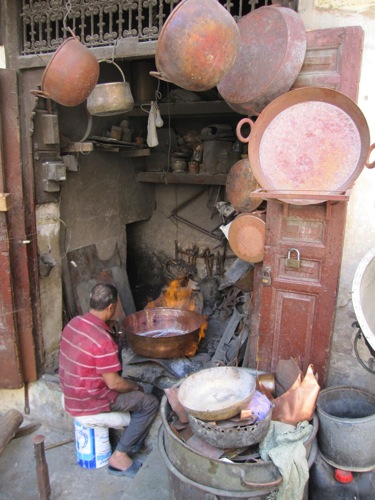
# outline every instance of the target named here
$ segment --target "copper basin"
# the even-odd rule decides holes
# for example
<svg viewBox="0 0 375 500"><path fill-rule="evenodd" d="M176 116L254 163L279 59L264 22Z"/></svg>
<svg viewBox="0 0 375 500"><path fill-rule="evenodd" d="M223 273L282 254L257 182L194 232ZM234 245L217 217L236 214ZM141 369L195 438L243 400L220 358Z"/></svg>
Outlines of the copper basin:
<svg viewBox="0 0 375 500"><path fill-rule="evenodd" d="M234 62L239 46L239 30L234 19L226 9L216 0L183 0L174 8L163 26L158 39L155 57L157 72L150 72L151 75L163 80L169 81L185 89L193 91L202 91L214 88L227 73Z"/></svg>
<svg viewBox="0 0 375 500"><path fill-rule="evenodd" d="M169 308L150 308L132 314L126 317L123 321L123 327L129 347L137 354L149 358L173 358L187 356L193 356L196 352L198 348L199 342L203 336L203 332L206 325L206 320L204 316L198 313L191 311Z"/></svg>

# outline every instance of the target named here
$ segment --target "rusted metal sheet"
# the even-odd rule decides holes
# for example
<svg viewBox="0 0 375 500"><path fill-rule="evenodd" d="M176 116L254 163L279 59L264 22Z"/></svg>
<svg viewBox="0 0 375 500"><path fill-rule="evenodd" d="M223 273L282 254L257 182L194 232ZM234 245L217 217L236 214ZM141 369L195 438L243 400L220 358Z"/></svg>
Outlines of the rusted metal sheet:
<svg viewBox="0 0 375 500"><path fill-rule="evenodd" d="M300 358L304 372L311 362L319 374L319 380L323 381L326 373L335 311L337 290L341 261L346 214L346 203L311 205L303 206L287 205L270 199L267 210L267 229L263 270L268 267L271 278L271 286L262 286L258 271L255 286L259 297L254 297L255 303L254 318L260 316L259 325L254 324L251 331L258 339L257 345L252 345L251 361L260 369L268 371L275 371L279 359ZM288 251L294 247L300 254L300 262L296 262L296 253Z"/></svg>
<svg viewBox="0 0 375 500"><path fill-rule="evenodd" d="M29 382L34 381L37 377L31 303L31 296L27 249L28 241L35 240L36 235L27 234L25 224L25 215L20 137L19 131L17 85L16 72L11 70L0 70L0 103L2 127L3 169L4 186L7 192L12 193L13 205L6 216L9 246L9 270L4 269L11 277L8 284L9 289L7 293L13 295L13 303L7 302L5 312L6 316L15 314L15 322L17 330L17 341L19 349L19 356L22 368L14 360L19 358L14 352L12 361L5 359L9 369L14 371L12 379L6 384L1 376L0 381L0 388L20 387L20 372L23 372L23 380Z"/></svg>

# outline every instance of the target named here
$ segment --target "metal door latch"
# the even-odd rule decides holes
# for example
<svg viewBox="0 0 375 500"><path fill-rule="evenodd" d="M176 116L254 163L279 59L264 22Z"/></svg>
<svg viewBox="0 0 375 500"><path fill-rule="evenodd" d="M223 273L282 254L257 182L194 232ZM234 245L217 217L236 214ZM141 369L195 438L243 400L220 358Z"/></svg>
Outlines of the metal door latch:
<svg viewBox="0 0 375 500"><path fill-rule="evenodd" d="M271 286L271 281L272 283L271 276L271 271L269 267L265 267L261 278L261 282L263 286Z"/></svg>
<svg viewBox="0 0 375 500"><path fill-rule="evenodd" d="M289 248L288 251L286 262L286 267L294 268L296 269L300 268L301 263L299 250L295 248ZM292 254L294 254L297 256L293 257L292 258Z"/></svg>

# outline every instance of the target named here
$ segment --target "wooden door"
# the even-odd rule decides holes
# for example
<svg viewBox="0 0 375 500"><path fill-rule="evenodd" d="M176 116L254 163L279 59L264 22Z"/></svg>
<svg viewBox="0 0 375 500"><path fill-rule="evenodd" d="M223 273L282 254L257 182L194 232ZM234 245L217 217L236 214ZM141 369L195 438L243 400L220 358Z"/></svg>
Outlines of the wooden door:
<svg viewBox="0 0 375 500"><path fill-rule="evenodd" d="M341 261L346 214L346 202L302 206L285 204L271 199L267 206L267 232L264 262L257 266L255 282L253 319L255 321L259 310L258 324L253 320L252 333L251 365L267 371L275 371L279 359L300 358L301 368L305 371L309 363L313 363L319 374L320 380L324 380L328 363L330 344L336 305L336 298ZM288 251L293 248L298 249L300 256L300 268L289 267L287 261ZM261 285L261 276L265 269L271 280L271 286ZM291 251L291 258L296 258L296 252Z"/></svg>
<svg viewBox="0 0 375 500"><path fill-rule="evenodd" d="M255 265L251 328L246 365L268 371L274 371L279 359L299 358L304 372L309 363L313 363L319 374L320 382L324 384L330 353L330 346L335 315L337 290L341 263L346 217L346 202L300 206L269 200L267 204L266 239L265 257L263 263ZM307 35L307 51L303 67L293 87L318 86L331 88L340 91L357 101L363 42L363 30L359 27L349 27L309 31ZM289 248L297 248L302 256L299 270L285 266ZM261 280L262 274L268 267L272 285L263 287Z"/></svg>

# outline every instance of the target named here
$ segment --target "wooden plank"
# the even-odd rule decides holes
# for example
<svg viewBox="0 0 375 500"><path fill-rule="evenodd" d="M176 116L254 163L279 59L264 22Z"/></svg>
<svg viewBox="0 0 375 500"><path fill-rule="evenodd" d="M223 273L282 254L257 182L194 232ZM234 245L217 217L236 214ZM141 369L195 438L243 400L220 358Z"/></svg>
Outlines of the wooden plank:
<svg viewBox="0 0 375 500"><path fill-rule="evenodd" d="M92 142L76 142L74 143L70 143L63 145L61 149L62 153L86 153L91 152L94 150L94 146Z"/></svg>
<svg viewBox="0 0 375 500"><path fill-rule="evenodd" d="M8 443L12 440L23 421L23 416L18 410L12 409L7 412L1 417L0 422L0 456Z"/></svg>

